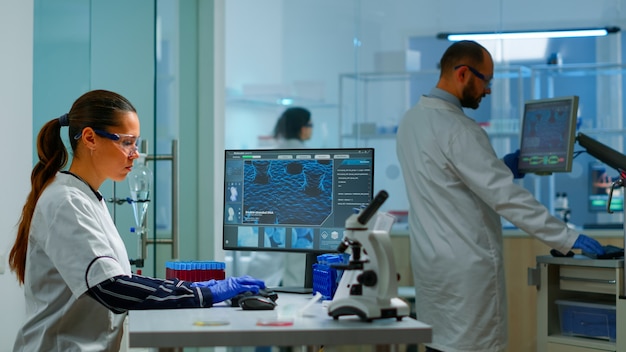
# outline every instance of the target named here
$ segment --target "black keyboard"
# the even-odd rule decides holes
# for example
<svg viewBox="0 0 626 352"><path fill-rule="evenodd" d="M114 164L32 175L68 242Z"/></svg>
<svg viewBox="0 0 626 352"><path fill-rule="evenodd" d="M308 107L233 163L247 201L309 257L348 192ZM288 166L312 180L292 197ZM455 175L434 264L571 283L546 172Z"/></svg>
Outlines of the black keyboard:
<svg viewBox="0 0 626 352"><path fill-rule="evenodd" d="M582 253L585 255L591 258L598 259L615 259L624 257L624 250L623 248L611 245L607 245L603 246L604 250L605 250L605 254L599 255L587 253Z"/></svg>
<svg viewBox="0 0 626 352"><path fill-rule="evenodd" d="M583 227L585 229L623 229L623 223L591 223L587 224L584 224Z"/></svg>

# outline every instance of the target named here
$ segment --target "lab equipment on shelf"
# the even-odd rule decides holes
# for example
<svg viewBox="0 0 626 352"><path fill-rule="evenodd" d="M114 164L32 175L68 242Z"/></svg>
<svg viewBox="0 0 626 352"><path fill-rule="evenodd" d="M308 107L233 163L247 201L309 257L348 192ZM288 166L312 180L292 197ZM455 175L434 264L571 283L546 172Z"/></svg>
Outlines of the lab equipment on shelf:
<svg viewBox="0 0 626 352"><path fill-rule="evenodd" d="M567 193L563 192L557 192L556 197L554 203L554 207L555 215L559 218L564 222L567 223L569 222L570 214L569 202L568 200Z"/></svg>

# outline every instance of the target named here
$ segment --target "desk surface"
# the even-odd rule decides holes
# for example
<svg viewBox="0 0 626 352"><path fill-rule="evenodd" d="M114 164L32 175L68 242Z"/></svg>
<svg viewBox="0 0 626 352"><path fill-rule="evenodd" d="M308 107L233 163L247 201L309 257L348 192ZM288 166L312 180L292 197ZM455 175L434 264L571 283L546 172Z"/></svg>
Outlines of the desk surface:
<svg viewBox="0 0 626 352"><path fill-rule="evenodd" d="M316 303L301 316L294 317L296 311L309 302L311 295L281 293L277 302L279 307L271 311L250 311L218 305L209 309L187 309L131 311L129 315L129 337L130 347L171 347L248 346L350 345L369 344L383 345L388 344L416 344L430 342L432 337L432 327L406 316L400 322L393 318L365 322L354 316L344 316L337 320L332 319L320 302ZM294 324L290 326L257 326L258 321L289 320L291 316ZM197 322L206 322L204 326L199 326Z"/></svg>
<svg viewBox="0 0 626 352"><path fill-rule="evenodd" d="M612 268L624 268L624 258L614 259L594 259L578 254L573 257L554 257L550 255L544 255L536 257L537 263L554 264L561 265L584 266L589 267Z"/></svg>

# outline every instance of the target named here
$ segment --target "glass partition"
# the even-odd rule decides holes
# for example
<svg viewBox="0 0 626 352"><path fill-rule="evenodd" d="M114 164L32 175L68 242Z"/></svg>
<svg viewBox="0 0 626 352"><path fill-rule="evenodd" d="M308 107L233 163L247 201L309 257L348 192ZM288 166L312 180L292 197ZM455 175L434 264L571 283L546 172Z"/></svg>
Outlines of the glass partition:
<svg viewBox="0 0 626 352"><path fill-rule="evenodd" d="M148 275L164 276L164 261L172 258L170 243L162 239L172 237L172 162L155 161L172 154L172 141L179 139L178 109L179 83L178 43L179 39L178 2L162 0L155 2L130 2L118 0L104 2L84 0L61 0L53 2L36 0L34 4L35 13L34 64L34 103L33 140L44 123L68 111L75 99L89 90L106 89L118 92L128 98L134 105L141 121L142 139L147 141L142 150L148 157L147 165L152 171L153 177L147 216L147 235L152 243L161 244L146 246L137 235L133 208L127 199L131 198L128 182L105 182L100 189L106 200L112 215L132 259L145 259L134 268ZM157 264L157 255L162 257Z"/></svg>
<svg viewBox="0 0 626 352"><path fill-rule="evenodd" d="M386 210L406 211L408 206L395 153L395 127L404 113L434 86L438 78L438 59L451 42L435 38L435 32L425 36L409 14L418 14L416 5L408 1L380 4L367 1L320 2L267 0L261 4L244 0L233 0L226 3L226 81L225 146L232 148L256 148L273 146L272 131L279 114L289 106L305 106L313 112L313 137L305 143L309 147L359 146L375 147L379 156L375 180L377 189L387 189L391 196L384 206ZM484 126L498 155L502 156L519 148L519 125L525 101L534 98L576 94L581 96L582 129L592 124L609 125L612 132L621 134L622 117L621 94L607 87L622 86L619 76L606 77L606 70L597 78L566 77L570 65L594 65L598 62L621 63L621 35L615 34L604 38L530 39L515 41L494 40L481 42L493 55L495 63L495 75L491 95L484 98L479 109L465 112ZM550 209L555 188L561 193L571 184L559 178L585 178L586 172L579 173L577 167L572 174L547 177L530 176L520 182L535 194ZM503 18L506 9L500 1L493 1L494 9L501 12L494 17ZM586 211L581 209L580 218L586 218ZM580 70L571 72L570 76L580 74ZM428 7L434 15L437 9Z"/></svg>

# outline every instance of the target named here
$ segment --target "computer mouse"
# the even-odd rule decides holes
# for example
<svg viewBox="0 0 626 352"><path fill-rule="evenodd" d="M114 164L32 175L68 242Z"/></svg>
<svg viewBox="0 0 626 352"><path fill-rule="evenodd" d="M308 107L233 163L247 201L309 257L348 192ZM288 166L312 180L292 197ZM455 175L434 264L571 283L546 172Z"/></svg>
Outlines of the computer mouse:
<svg viewBox="0 0 626 352"><path fill-rule="evenodd" d="M273 310L277 305L271 298L259 295L251 295L249 296L241 297L239 300L239 306L244 310Z"/></svg>
<svg viewBox="0 0 626 352"><path fill-rule="evenodd" d="M276 301L278 298L278 294L274 291L268 288L263 289L259 290L259 295L270 298L272 301L276 302Z"/></svg>
<svg viewBox="0 0 626 352"><path fill-rule="evenodd" d="M258 293L255 293L251 291L247 291L239 294L235 296L230 299L231 305L233 307L240 307L239 302L240 298L256 295L265 297L269 298L273 301L275 302L278 298L278 294L273 291L273 290L267 288L265 289L260 289Z"/></svg>
<svg viewBox="0 0 626 352"><path fill-rule="evenodd" d="M575 252L569 251L565 254L555 249L551 249L550 252L553 257L572 257L576 254L574 253Z"/></svg>

